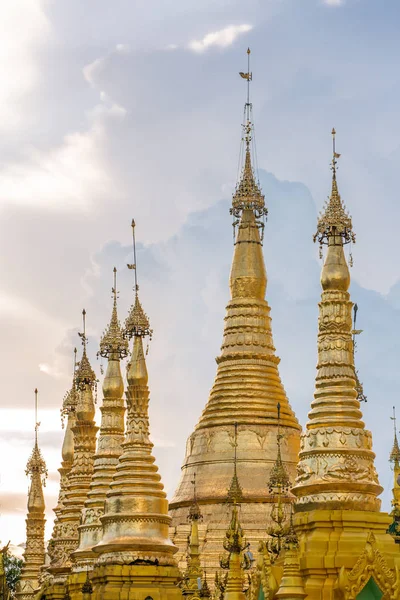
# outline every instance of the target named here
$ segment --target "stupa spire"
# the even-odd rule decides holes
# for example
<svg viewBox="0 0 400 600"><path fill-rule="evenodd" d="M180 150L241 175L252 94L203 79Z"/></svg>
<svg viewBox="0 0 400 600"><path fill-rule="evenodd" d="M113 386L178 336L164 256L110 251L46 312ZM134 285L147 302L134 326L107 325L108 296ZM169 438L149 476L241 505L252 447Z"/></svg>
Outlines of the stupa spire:
<svg viewBox="0 0 400 600"><path fill-rule="evenodd" d="M123 396L124 386L119 362L128 355L128 343L124 336L118 317L117 306L117 270L114 266L112 292L113 304L110 322L104 332L100 342L99 355L108 360L107 369L103 384L103 402L100 409L102 415L98 443L93 466L93 475L87 497L82 514L82 523L79 528L79 548L74 552L75 570L80 571L92 566L96 556L91 549L99 542L102 536L102 525L100 520L104 512L104 502L115 471L118 459L122 451L122 443L124 439L124 421L125 409Z"/></svg>
<svg viewBox="0 0 400 600"><path fill-rule="evenodd" d="M104 515L101 519L103 526L103 537L94 550L99 556L99 564L109 564L118 557L118 563L132 564L133 561L144 560L153 565L158 564L175 566L174 555L177 549L169 539L168 528L170 521L168 514L168 504L161 479L152 454L153 445L149 438L149 418L148 411L149 399L148 376L143 344L143 340L151 335L150 323L139 301L136 268L135 224L132 220L133 242L135 261L130 267L135 271L135 302L125 322L124 336L128 339L133 339L133 349L127 372L127 418L125 439L122 445L123 449L118 461L112 483L106 497ZM151 528L146 524L151 522Z"/></svg>
<svg viewBox="0 0 400 600"><path fill-rule="evenodd" d="M255 161L254 126L249 88L253 76L248 61L247 72L239 74L248 83L242 128L241 156L238 181L234 191L230 210L233 220L235 239L230 279L230 300L227 305L223 340L220 354L217 359L217 374L206 406L188 442L179 486L170 504L170 509L176 531L174 539L182 549L185 543L184 528L186 511L191 502L190 479L194 469L197 475L198 502L210 508L204 516L207 526L208 543L204 553L209 569L217 569L219 549L222 539L220 523L227 521L225 502L225 490L229 487L236 451L241 455L237 467L246 508L243 512L244 525L256 545L264 532L261 525L265 512L264 503L269 502L268 492L262 482L267 480L274 461L269 450L275 445L277 421L276 406L279 401L281 408L281 427L286 436L282 449L282 459L293 479L298 455L300 427L290 406L278 372L279 359L276 355L272 336L270 308L265 298L267 279L262 246L264 223L267 212L264 197L254 170ZM258 533L253 526L257 520L261 524ZM236 422L236 443L233 439L233 427ZM215 534L210 534L215 524Z"/></svg>
<svg viewBox="0 0 400 600"><path fill-rule="evenodd" d="M83 324L83 331L79 333L83 347L82 356L75 371L74 384L77 400L74 409L75 422L71 430L74 438L73 462L68 474L68 478L63 506L53 531L50 572L65 581L72 565L72 554L77 548L79 541L78 528L80 524L82 510L88 493L93 471L93 462L96 444L96 434L98 429L94 421L95 412L93 392L97 390L97 380L96 375L92 368L87 355L86 312L84 308L82 312Z"/></svg>
<svg viewBox="0 0 400 600"><path fill-rule="evenodd" d="M334 508L370 511L378 511L380 506L378 496L382 491L374 464L375 455L372 450L371 432L365 430L356 385L351 311L353 306L349 296L350 275L344 252L344 245L355 240L350 217L344 209L338 189L336 175L338 155L334 144L332 166L332 192L324 212L318 220L318 228L314 240L328 247L321 275L322 294L319 307L318 360L314 398L302 442L295 486L292 491L297 497L297 511L321 508L328 509Z"/></svg>
<svg viewBox="0 0 400 600"><path fill-rule="evenodd" d="M16 597L20 600L33 600L39 587L39 579L40 571L45 561L45 546L44 542L45 524L44 511L45 513L45 504L43 492L43 488L47 475L47 468L39 447L38 440L38 431L40 424L38 420L38 390L35 388L35 413L34 446L26 467L26 475L29 476L31 481L28 496L26 527L26 543L24 555L24 562L17 588Z"/></svg>

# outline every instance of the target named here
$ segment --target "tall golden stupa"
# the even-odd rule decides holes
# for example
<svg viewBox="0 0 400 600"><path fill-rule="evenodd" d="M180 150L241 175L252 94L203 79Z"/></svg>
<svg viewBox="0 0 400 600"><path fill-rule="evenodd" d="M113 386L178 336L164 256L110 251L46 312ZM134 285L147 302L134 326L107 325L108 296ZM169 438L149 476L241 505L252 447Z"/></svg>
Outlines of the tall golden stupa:
<svg viewBox="0 0 400 600"><path fill-rule="evenodd" d="M243 165L240 178L233 196L231 212L236 233L230 280L230 300L227 305L221 353L217 359L217 373L208 402L193 433L188 438L181 479L169 506L174 530L172 536L184 557L187 532L187 512L192 500L191 480L196 473L197 498L203 514L202 535L206 540L205 561L207 567L216 567L229 516L226 501L226 494L232 477L234 456L234 424L237 423L237 468L243 491L243 502L241 506L241 522L249 541L254 545L263 537L269 517L269 503L271 499L266 485L275 460L277 424L277 403L281 406L282 457L290 478L294 482L300 439L300 426L289 403L278 372L279 359L276 354L272 336L270 308L266 299L267 277L262 248L264 221L267 211L264 197L257 182L252 164L254 149L252 142L254 128L249 91L252 76L248 62L248 72L240 74L247 80L248 91L244 114L242 149Z"/></svg>
<svg viewBox="0 0 400 600"><path fill-rule="evenodd" d="M321 276L322 295L319 305L317 375L309 419L302 433L281 384L271 329L270 307L265 299L267 280L262 250L265 203L253 169L253 125L248 91L243 128L243 169L233 197L231 212L236 233L223 342L215 381L207 404L188 442L180 483L169 506L152 451L148 408L151 395L143 340L151 338L150 322L140 303L136 271L135 224L132 220L134 263L128 266L135 272L134 301L123 328L118 321L115 270L111 319L100 342L100 353L108 362L103 388L100 432L94 421L94 396L97 380L86 354L85 311L82 359L74 367L72 388L63 401L63 414L68 418L62 450L60 489L52 538L48 544L49 564L45 564L43 548L44 501L39 474L45 469L36 444L28 469L32 482L28 505L26 562L19 590L21 599L28 579L30 600L191 600L400 600L400 453L395 423L393 448L390 457L394 474L392 515L381 512L379 496L382 491L375 467L371 433L365 428L359 403L364 397L354 364L354 334L349 270L344 247L355 240L352 222L339 195L334 129L331 195L317 225L315 240L327 248ZM128 340L133 340L124 382L120 362L128 355ZM252 78L248 62L248 72L240 74L249 84ZM5 580L1 562L0 583Z"/></svg>

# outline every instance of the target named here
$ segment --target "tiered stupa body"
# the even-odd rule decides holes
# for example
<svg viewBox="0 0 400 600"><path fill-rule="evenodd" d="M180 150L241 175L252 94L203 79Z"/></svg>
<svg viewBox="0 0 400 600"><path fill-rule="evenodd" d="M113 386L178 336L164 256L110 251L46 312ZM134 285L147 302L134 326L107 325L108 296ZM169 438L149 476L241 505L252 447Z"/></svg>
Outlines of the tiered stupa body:
<svg viewBox="0 0 400 600"><path fill-rule="evenodd" d="M102 414L97 449L94 461L93 476L82 514L82 523L79 527L79 546L73 554L74 562L74 571L81 572L92 568L96 556L91 549L101 540L103 531L100 519L104 513L104 502L112 480L119 457L121 453L125 427L124 420L125 409L123 395L124 387L119 360L127 356L128 342L124 339L118 319L117 310L116 269L114 269L113 306L111 320L100 342L100 352L101 356L108 359L107 369L103 384L103 402L100 410ZM80 577L76 578L80 584Z"/></svg>
<svg viewBox="0 0 400 600"><path fill-rule="evenodd" d="M26 472L31 478L31 482L28 497L28 510L26 522L26 545L24 555L24 564L21 572L21 576L17 586L16 598L19 600L33 600L40 586L39 582L40 572L45 562L45 546L44 542L45 528L45 504L43 492L43 487L44 479L47 475L47 471L45 462L41 454L38 444L37 435L38 423L35 424L35 442L33 450L27 465Z"/></svg>
<svg viewBox="0 0 400 600"><path fill-rule="evenodd" d="M171 519L168 515L168 503L152 452L153 445L149 438L149 425L148 408L149 400L148 377L143 345L143 337L152 333L136 293L136 299L126 323L125 334L133 339L133 350L127 373L127 416L126 433L121 454L105 501L104 514L100 519L103 527L102 539L93 549L98 558L92 574L93 600L104 600L126 598L155 598L159 600L173 600L183 597L177 585L181 577L173 556L177 550L169 538L169 527Z"/></svg>
<svg viewBox="0 0 400 600"><path fill-rule="evenodd" d="M351 221L342 204L336 181L336 155L334 150L332 192L324 213L320 216L316 238L328 247L321 276L322 294L319 309L318 358L315 392L305 432L302 436L296 483L292 491L296 498L296 516L295 523L300 542L300 564L309 600L325 600L337 597L354 598L350 583L353 577L359 577L359 591L369 577L358 565L364 564L363 551L368 565L375 550L375 541L391 567L399 554L393 540L386 532L390 519L386 513L380 513L379 495L382 491L374 464L371 433L365 429L358 399L354 362L351 310L353 305L349 296L350 275L344 252L344 243L354 240ZM374 566L382 571L382 561Z"/></svg>
<svg viewBox="0 0 400 600"><path fill-rule="evenodd" d="M232 474L234 455L234 423L237 423L238 444L237 451L237 467L244 497L241 509L241 520L248 539L254 549L264 536L269 514L267 482L276 457L277 403L281 405L282 458L292 481L294 480L300 441L300 427L290 406L278 372L279 359L276 355L272 337L270 308L265 298L267 279L262 248L261 232L263 227L262 218L266 212L264 198L256 181L251 162L251 130L250 111L251 105L246 103L244 167L233 198L232 212L237 226L233 259L230 276L231 299L227 305L223 341L220 355L217 359L217 373L208 402L194 431L189 437L180 481L170 505L173 526L172 539L180 548L179 560L184 564L186 541L188 533L187 516L192 494L190 481L196 471L197 496L203 515L203 523L200 529L203 558L209 572L218 568L218 556L230 516L226 501L226 493ZM205 533L208 541L204 546Z"/></svg>

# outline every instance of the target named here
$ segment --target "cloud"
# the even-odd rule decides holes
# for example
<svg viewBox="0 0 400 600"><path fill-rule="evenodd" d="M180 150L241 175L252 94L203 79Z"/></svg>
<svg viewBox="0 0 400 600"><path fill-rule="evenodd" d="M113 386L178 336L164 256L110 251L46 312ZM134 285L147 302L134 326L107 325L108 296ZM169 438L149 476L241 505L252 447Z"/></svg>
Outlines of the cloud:
<svg viewBox="0 0 400 600"><path fill-rule="evenodd" d="M27 99L28 94L39 78L40 69L35 59L35 49L49 39L51 30L49 22L45 14L42 0L14 0L10 2L0 2L0 36L2 47L0 58L0 80L5 83L0 86L0 129L14 131L23 121L24 112L21 103Z"/></svg>
<svg viewBox="0 0 400 600"><path fill-rule="evenodd" d="M190 42L188 46L192 51L200 53L213 46L224 47L230 46L238 36L251 30L254 26L247 24L242 24L240 25L230 25L220 30L206 34L201 40L194 40Z"/></svg>
<svg viewBox="0 0 400 600"><path fill-rule="evenodd" d="M341 6L344 4L344 0L322 0L324 4L329 6L333 6L338 7L336 6Z"/></svg>

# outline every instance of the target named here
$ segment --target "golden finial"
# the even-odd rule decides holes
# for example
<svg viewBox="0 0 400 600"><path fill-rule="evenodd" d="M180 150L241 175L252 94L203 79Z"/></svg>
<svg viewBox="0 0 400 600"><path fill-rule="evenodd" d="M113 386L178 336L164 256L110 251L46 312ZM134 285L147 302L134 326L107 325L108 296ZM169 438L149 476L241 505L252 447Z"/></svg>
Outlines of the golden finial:
<svg viewBox="0 0 400 600"><path fill-rule="evenodd" d="M243 494L242 490L237 474L237 433L238 425L236 421L234 424L234 472L228 492L227 497L227 502L236 505L240 504L243 499Z"/></svg>
<svg viewBox="0 0 400 600"><path fill-rule="evenodd" d="M83 324L83 332L78 332L79 337L82 339L83 349L82 357L78 364L78 368L75 375L75 383L77 388L82 391L88 386L93 389L97 389L97 379L96 375L91 366L86 353L87 340L86 331L86 311L84 308L82 312Z"/></svg>
<svg viewBox="0 0 400 600"><path fill-rule="evenodd" d="M117 299L118 295L117 288L117 278L116 280L117 270L114 266L113 272L114 284L112 288L113 302L113 306L111 320L100 341L100 346L99 355L105 358L108 358L112 355L121 359L125 358L128 354L128 342L124 336L118 319L117 308Z"/></svg>
<svg viewBox="0 0 400 600"><path fill-rule="evenodd" d="M129 269L134 270L135 284L135 301L131 308L125 323L124 332L124 337L130 339L133 337L144 337L148 336L151 340L153 331L150 327L150 322L142 307L138 294L139 289L137 275L136 245L135 240L135 222L133 218L131 223L132 231L133 255L134 262L127 265Z"/></svg>
<svg viewBox="0 0 400 600"><path fill-rule="evenodd" d="M322 252L322 245L329 245L330 239L334 239L334 245L341 245L353 242L355 244L355 235L352 230L352 221L345 207L342 203L340 195L338 191L336 176L337 170L337 159L342 155L336 152L336 144L335 146L336 132L334 128L332 129L333 151L333 156L331 165L332 175L332 189L330 197L325 205L323 213L320 214L317 226L317 231L313 238L314 242L318 240L320 247L320 255Z"/></svg>
<svg viewBox="0 0 400 600"><path fill-rule="evenodd" d="M353 353L354 369L356 384L355 388L357 393L357 399L361 402L367 402L367 397L364 393L363 386L359 378L358 371L355 366L355 356L357 345L356 336L361 334L364 330L356 329L356 321L358 309L357 303L355 303L353 309L353 327L352 331L353 341Z"/></svg>
<svg viewBox="0 0 400 600"><path fill-rule="evenodd" d="M42 482L44 486L48 474L46 464L43 458L40 450L38 444L38 431L40 424L38 420L38 390L36 387L34 391L35 396L34 405L35 414L34 441L34 447L31 454L26 466L26 472L25 470L27 476L31 475L32 476L37 472L42 478Z"/></svg>
<svg viewBox="0 0 400 600"><path fill-rule="evenodd" d="M393 415L394 416L390 417L393 422L394 430L394 439L393 446L391 451L389 461L395 463L400 463L400 449L397 437L396 422L396 413L394 405L393 408Z"/></svg>
<svg viewBox="0 0 400 600"><path fill-rule="evenodd" d="M234 218L233 224L234 230L239 223L244 210L249 210L253 211L256 218L256 223L261 231L261 241L264 227L264 222L268 212L265 206L265 200L258 182L256 182L251 161L251 143L254 137L254 126L252 114L252 105L250 101L250 81L252 81L252 73L250 70L250 51L249 47L247 51L248 67L247 72L239 72L240 76L247 81L247 98L244 108L242 144L244 143L244 165L234 193L230 213ZM240 155L241 157L239 163L241 163L243 146L242 145Z"/></svg>

